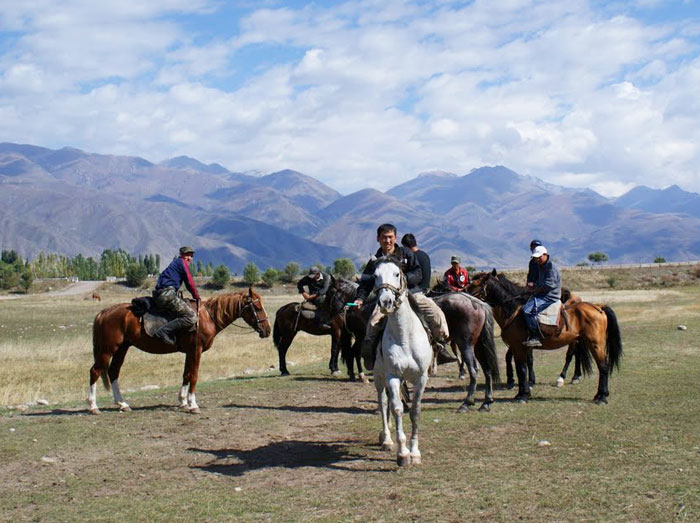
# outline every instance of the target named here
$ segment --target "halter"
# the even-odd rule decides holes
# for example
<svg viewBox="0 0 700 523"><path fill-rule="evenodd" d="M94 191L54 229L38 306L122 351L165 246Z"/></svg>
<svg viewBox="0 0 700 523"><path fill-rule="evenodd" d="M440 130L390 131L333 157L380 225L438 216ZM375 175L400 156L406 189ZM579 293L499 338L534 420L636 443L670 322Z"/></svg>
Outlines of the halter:
<svg viewBox="0 0 700 523"><path fill-rule="evenodd" d="M388 283L383 284L379 286L375 287L375 291L379 292L380 290L385 289L389 290L394 295L395 303L395 307L398 308L401 304L404 295L407 288L407 281L404 273L400 270L400 287L398 288Z"/></svg>
<svg viewBox="0 0 700 523"><path fill-rule="evenodd" d="M252 311L256 322L256 326L269 320L267 316L261 319L258 316L257 310L253 303L260 302L260 298L252 299L248 296L246 299L246 303L241 307L240 312L241 317L243 312L248 307L252 308ZM245 326L240 326L234 323L232 323L233 326L244 329L248 327ZM256 329L253 327L254 331Z"/></svg>

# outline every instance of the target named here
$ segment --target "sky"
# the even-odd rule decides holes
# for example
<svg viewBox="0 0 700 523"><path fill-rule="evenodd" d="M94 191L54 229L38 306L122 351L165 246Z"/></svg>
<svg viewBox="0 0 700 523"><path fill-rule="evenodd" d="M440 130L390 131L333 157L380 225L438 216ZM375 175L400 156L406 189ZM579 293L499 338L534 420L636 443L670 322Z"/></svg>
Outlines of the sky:
<svg viewBox="0 0 700 523"><path fill-rule="evenodd" d="M591 188L607 196L617 196L640 184L659 189L675 184L688 191L700 192L700 0L661 1L526 0L424 1L380 0L335 1L109 0L0 0L0 141L33 144L51 148L69 146L96 153L134 155L156 163L182 154L235 171L267 173L289 168L303 172L346 194L368 187L385 190L427 171L445 171L463 175L484 165L499 165L565 187Z"/></svg>

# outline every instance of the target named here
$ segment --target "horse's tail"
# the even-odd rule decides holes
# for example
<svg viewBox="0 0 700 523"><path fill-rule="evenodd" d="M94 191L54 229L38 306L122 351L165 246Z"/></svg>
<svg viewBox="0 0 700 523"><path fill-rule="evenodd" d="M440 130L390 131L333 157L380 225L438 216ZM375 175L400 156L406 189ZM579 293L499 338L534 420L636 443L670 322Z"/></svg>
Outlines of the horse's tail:
<svg viewBox="0 0 700 523"><path fill-rule="evenodd" d="M607 357L610 370L616 368L619 370L623 354L623 350L620 330L616 315L611 307L606 305L602 308L605 313L608 321L607 328Z"/></svg>
<svg viewBox="0 0 700 523"><path fill-rule="evenodd" d="M280 313L283 309L277 311L273 328L273 342L276 348L279 350L279 345L281 341L282 337L281 329L280 324Z"/></svg>
<svg viewBox="0 0 700 523"><path fill-rule="evenodd" d="M93 355L95 363L98 362L101 344L100 341L100 328L102 317L105 311L101 311L95 318L93 325ZM108 374L108 370L105 366L101 371L101 376L104 387L107 391L111 390L111 385Z"/></svg>
<svg viewBox="0 0 700 523"><path fill-rule="evenodd" d="M341 361L346 365L354 360L352 348L354 344L351 335L347 332L346 327L343 327L343 331L339 340L338 341L340 344L340 349Z"/></svg>
<svg viewBox="0 0 700 523"><path fill-rule="evenodd" d="M485 372L489 369L495 384L500 383L500 377L496 347L493 334L494 326L494 319L492 310L490 306L486 305L483 309L485 314L485 322L476 344L477 352L481 354L480 362Z"/></svg>
<svg viewBox="0 0 700 523"><path fill-rule="evenodd" d="M592 360L590 352L586 344L582 338L579 338L576 342L575 347L574 354L580 366L583 375L587 376L591 375L593 371L592 364Z"/></svg>

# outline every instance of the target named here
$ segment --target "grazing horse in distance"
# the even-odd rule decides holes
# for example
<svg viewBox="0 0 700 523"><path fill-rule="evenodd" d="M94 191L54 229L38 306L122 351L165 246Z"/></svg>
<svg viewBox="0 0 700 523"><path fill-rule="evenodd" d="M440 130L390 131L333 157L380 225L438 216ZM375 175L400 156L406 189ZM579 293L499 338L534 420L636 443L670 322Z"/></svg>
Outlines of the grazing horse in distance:
<svg viewBox="0 0 700 523"><path fill-rule="evenodd" d="M623 355L621 335L616 315L608 305L600 306L585 302L566 304L568 323L560 332L544 337L541 350L551 350L566 346L573 347L582 357L587 350L598 365L599 376L598 389L594 399L595 404L607 403L609 394L608 383L610 371L619 366ZM474 276L469 287L470 293L490 304L494 311L494 315L501 328L503 340L514 353L519 388L515 400L523 402L530 398L530 387L526 374L527 357L529 348L524 345L528 335L524 317L521 308L526 298L523 288L511 282L504 275L499 275L495 270L491 273L484 273Z"/></svg>
<svg viewBox="0 0 700 523"><path fill-rule="evenodd" d="M132 410L121 396L118 381L120 370L128 350L132 345L146 352L154 354L163 354L182 352L186 354L182 385L179 396L180 407L186 408L192 413L200 413L195 396L201 354L210 348L216 335L235 320L240 317L257 332L261 338L269 336L271 328L260 296L251 287L246 291L216 295L200 303L196 332L177 333L178 345L174 346L147 335L140 319L132 312L131 304L123 303L104 309L96 315L93 325L93 345L94 363L90 370L90 383L88 401L89 413L100 414L96 401L96 382L101 375L106 389L112 388L115 403L124 411Z"/></svg>
<svg viewBox="0 0 700 523"><path fill-rule="evenodd" d="M396 437L398 445L397 462L399 466L421 463L421 455L418 445L418 423L420 415L422 397L428 380L428 371L433 355L433 351L426 332L419 318L413 310L409 302L406 278L400 268L400 260L385 258L377 262L374 273L378 307L387 318L386 324L376 356L374 367L374 380L378 396L379 410L382 420L382 431L380 435L380 444L384 450L389 450L393 447L389 427L389 412L393 413L396 429ZM412 432L408 447L403 429L403 406L400 392L402 379L413 384L413 399L410 409Z"/></svg>

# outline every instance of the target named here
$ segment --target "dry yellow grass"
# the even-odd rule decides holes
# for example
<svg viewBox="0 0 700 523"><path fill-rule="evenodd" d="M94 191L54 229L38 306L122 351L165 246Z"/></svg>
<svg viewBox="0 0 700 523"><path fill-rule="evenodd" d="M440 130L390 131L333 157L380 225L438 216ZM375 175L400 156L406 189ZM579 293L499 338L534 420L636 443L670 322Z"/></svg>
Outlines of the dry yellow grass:
<svg viewBox="0 0 700 523"><path fill-rule="evenodd" d="M5 406L33 403L40 399L47 399L50 403L80 401L87 396L88 372L93 362L92 351L92 320L98 311L111 305L127 301L144 291L132 292L117 288L101 293L104 299L100 303L84 300L82 296L53 298L32 296L3 303L0 309L0 405ZM263 340L240 319L217 336L211 349L204 354L201 362L199 380L204 381L250 374L277 373L278 357L271 336ZM120 378L123 391L137 390L146 387L180 385L184 363L184 354L151 355L132 347L127 355ZM305 364L326 360L329 354L330 338L312 336L300 332L288 352L288 365ZM297 295L262 295L272 325L276 310L283 304L297 300ZM101 403L109 400L106 392L102 391Z"/></svg>

